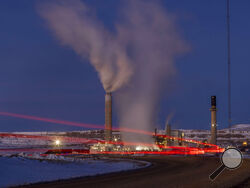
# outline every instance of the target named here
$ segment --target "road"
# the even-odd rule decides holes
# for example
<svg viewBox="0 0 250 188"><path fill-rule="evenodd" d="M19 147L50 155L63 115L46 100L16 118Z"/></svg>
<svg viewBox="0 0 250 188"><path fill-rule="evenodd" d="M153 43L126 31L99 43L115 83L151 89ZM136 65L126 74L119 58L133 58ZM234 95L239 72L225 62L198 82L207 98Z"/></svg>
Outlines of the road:
<svg viewBox="0 0 250 188"><path fill-rule="evenodd" d="M241 167L235 170L224 170L214 182L211 182L208 177L220 164L219 158L207 157L201 157L189 156L185 157L161 156L147 156L143 157L136 157L136 159L151 162L151 166L147 168L124 172L114 173L92 177L78 178L74 179L57 181L26 186L22 187L31 188L43 187L50 188L62 188L67 187L76 188L80 187L101 188L150 188L165 188L178 187L180 188L185 187L189 188L202 187L232 187L238 185L245 186L250 176L250 160L245 159Z"/></svg>

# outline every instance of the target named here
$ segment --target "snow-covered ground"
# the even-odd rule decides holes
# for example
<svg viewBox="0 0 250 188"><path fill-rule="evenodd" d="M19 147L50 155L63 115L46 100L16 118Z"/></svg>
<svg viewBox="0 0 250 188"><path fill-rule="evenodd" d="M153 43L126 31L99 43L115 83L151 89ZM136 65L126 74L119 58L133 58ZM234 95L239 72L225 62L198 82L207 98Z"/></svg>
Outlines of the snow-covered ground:
<svg viewBox="0 0 250 188"><path fill-rule="evenodd" d="M141 162L118 160L99 160L89 159L77 160L67 159L63 157L56 157L51 155L47 158L53 160L44 160L37 156L33 158L40 158L40 160L20 156L10 157L0 157L0 187L6 187L26 184L45 181L50 181L54 180L71 178L75 177L90 176L107 173L121 171L138 168L144 167L150 164Z"/></svg>

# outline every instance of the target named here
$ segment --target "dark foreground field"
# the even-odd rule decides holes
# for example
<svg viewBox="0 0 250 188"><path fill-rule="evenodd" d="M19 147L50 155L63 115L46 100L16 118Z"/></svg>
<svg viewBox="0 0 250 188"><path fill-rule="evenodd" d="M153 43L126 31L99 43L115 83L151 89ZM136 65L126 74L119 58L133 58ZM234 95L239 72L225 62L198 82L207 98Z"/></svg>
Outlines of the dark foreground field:
<svg viewBox="0 0 250 188"><path fill-rule="evenodd" d="M210 181L208 177L220 164L219 158L206 157L182 157L160 156L147 156L143 157L136 157L136 159L152 162L152 166L142 169L131 171L102 175L94 177L89 177L66 180L31 185L25 187L30 187L34 188L38 187L55 188L69 187L74 188L92 187L101 188L145 188L149 187L156 188L165 187L163 188L179 187L177 188L186 187L194 188L197 187L201 188L208 187L250 187L250 160L244 160L242 166L238 169L232 171L226 170L213 182Z"/></svg>

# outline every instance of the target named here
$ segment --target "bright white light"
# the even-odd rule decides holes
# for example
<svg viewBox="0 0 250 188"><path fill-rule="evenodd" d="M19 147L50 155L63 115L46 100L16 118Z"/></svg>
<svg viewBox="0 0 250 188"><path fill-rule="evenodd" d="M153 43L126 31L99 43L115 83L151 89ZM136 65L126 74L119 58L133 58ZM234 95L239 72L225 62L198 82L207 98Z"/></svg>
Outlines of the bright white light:
<svg viewBox="0 0 250 188"><path fill-rule="evenodd" d="M55 143L55 145L59 146L61 142L59 141L61 140L56 140Z"/></svg>
<svg viewBox="0 0 250 188"><path fill-rule="evenodd" d="M137 146L136 149L136 151L138 151L142 150L142 147L141 146Z"/></svg>
<svg viewBox="0 0 250 188"><path fill-rule="evenodd" d="M160 149L156 146L151 147L143 146L141 145L142 146L138 145L140 146L136 146L135 149L137 151L149 151L158 150Z"/></svg>

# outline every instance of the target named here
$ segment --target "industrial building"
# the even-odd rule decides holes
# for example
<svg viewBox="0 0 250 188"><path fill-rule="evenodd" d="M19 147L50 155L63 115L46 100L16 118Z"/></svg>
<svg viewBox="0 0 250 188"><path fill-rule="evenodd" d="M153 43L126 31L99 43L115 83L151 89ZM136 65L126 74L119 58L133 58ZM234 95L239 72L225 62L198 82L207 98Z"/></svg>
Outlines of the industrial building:
<svg viewBox="0 0 250 188"><path fill-rule="evenodd" d="M157 130L156 128L155 134L156 132L155 136L156 144L167 146L184 146L184 141L183 143L182 138L183 140L185 135L184 135L183 131L175 129L171 129L171 125L170 124L166 124L165 130ZM158 135L164 135L162 136L156 136ZM166 138L165 136L166 134Z"/></svg>

